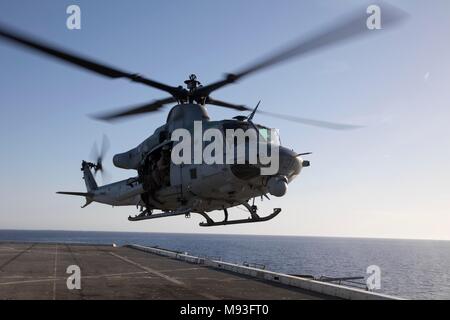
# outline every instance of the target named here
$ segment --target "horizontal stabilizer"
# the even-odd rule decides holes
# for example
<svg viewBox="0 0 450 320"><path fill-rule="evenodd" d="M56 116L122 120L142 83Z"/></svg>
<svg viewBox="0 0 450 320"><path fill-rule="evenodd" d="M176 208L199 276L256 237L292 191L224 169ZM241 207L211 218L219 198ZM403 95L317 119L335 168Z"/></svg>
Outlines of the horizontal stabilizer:
<svg viewBox="0 0 450 320"><path fill-rule="evenodd" d="M55 192L58 194L67 195L80 196L87 197L91 197L94 196L90 193L76 192L75 192Z"/></svg>
<svg viewBox="0 0 450 320"><path fill-rule="evenodd" d="M86 203L80 208L84 208L87 206L91 203L93 202L93 195L92 193L76 192L55 192L58 194L67 195L78 196L82 196L86 198Z"/></svg>

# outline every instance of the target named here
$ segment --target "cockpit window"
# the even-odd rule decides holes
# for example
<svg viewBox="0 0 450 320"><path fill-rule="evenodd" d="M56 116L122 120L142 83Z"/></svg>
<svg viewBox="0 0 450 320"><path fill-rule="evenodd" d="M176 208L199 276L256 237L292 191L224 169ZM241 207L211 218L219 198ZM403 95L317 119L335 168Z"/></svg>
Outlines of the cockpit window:
<svg viewBox="0 0 450 320"><path fill-rule="evenodd" d="M257 125L257 127L259 131L260 137L261 137L268 142L272 143L276 145L281 145L281 143L278 129L270 128L265 127L260 125Z"/></svg>
<svg viewBox="0 0 450 320"><path fill-rule="evenodd" d="M273 129L260 125L255 125L258 130L260 139L264 139L267 142L272 143L277 145L281 145L279 133L279 129ZM249 129L254 129L254 127L251 123L247 122L239 121L230 121L223 124L224 133L228 129L236 130L241 129L245 131Z"/></svg>
<svg viewBox="0 0 450 320"><path fill-rule="evenodd" d="M231 129L235 130L240 129L246 130L250 128L251 128L251 126L250 124L246 122L231 121L229 122L225 122L223 125L224 130Z"/></svg>
<svg viewBox="0 0 450 320"><path fill-rule="evenodd" d="M267 141L271 140L270 139L269 130L266 128L261 128L260 126L259 130L259 134Z"/></svg>

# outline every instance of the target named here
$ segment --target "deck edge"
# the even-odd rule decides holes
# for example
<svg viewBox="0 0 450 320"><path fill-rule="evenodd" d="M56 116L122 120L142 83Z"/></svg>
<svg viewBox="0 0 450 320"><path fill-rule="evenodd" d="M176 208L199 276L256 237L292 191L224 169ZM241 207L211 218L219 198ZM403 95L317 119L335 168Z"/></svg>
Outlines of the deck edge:
<svg viewBox="0 0 450 320"><path fill-rule="evenodd" d="M267 281L285 285L341 299L352 300L404 300L401 298L392 296L339 285L312 280L266 270L249 267L227 262L198 257L191 255L154 247L149 247L136 244L132 244L124 246L129 248L166 257L191 263L203 265L217 269L248 276Z"/></svg>

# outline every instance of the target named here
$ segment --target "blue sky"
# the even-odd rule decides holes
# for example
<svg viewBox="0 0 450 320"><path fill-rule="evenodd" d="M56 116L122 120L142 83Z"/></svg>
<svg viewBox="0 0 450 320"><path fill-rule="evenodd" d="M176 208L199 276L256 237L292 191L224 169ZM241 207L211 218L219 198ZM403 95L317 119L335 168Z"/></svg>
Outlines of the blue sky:
<svg viewBox="0 0 450 320"><path fill-rule="evenodd" d="M366 125L362 130L344 132L316 129L258 115L256 121L280 129L283 144L299 152L315 152L309 158L312 163L290 186L287 196L257 205L269 212L274 207L283 207L283 213L269 223L200 229L198 216L187 220L181 217L132 224L125 219L135 212L135 208L113 208L95 204L82 210L83 199L58 196L56 190L84 190L79 169L81 160L88 158L93 142L106 133L111 139L111 149L105 162L114 180L135 174L112 167L111 157L136 145L162 124L168 111L113 125L91 120L85 115L165 97L163 92L121 80L112 81L0 43L0 143L2 150L0 161L0 228L98 230L171 232L200 232L450 239L450 158L449 119L450 47L448 40L450 35L449 2L445 0L426 1L422 0L400 1L394 3L411 14L411 19L393 32L387 32L270 69L217 92L215 97L233 102L253 105L262 100L261 109L325 120ZM191 73L196 73L202 82L207 83L324 24L360 5L360 1L329 0L313 1L138 1L124 1L0 0L0 21L113 65L174 85L179 84ZM66 7L78 3L82 12L82 30L71 31L66 28ZM213 119L232 118L236 113L211 106L208 111ZM234 209L236 215L245 216L244 212Z"/></svg>

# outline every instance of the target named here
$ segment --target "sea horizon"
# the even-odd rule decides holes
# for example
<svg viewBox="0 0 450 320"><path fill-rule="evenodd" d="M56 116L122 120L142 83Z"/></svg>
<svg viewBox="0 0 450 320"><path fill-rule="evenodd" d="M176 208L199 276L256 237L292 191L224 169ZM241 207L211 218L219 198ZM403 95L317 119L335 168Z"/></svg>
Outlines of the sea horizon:
<svg viewBox="0 0 450 320"><path fill-rule="evenodd" d="M231 233L195 232L168 232L160 231L162 232L146 231L127 231L105 230L86 230L50 229L32 229L22 228L18 229L14 228L1 228L0 232L5 231L25 231L70 232L84 232L107 233L126 233L149 234L167 234L190 235L209 235L228 236L226 235L235 236L255 236L278 237L289 237L312 238L326 238L349 239L356 239L379 240L400 240L423 241L450 242L450 239L421 238L382 237L368 236L358 236L324 235L304 235L282 234L262 234L240 233Z"/></svg>

